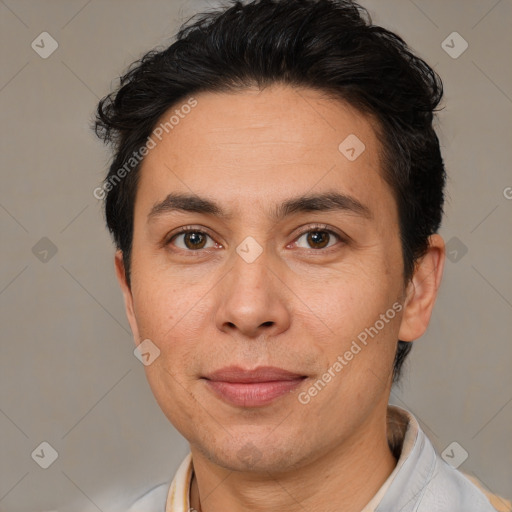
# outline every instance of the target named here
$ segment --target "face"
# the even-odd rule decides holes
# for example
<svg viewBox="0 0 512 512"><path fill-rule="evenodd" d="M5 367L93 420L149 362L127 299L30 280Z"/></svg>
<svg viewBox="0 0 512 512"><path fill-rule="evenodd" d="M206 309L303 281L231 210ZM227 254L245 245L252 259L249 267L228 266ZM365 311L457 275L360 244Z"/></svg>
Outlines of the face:
<svg viewBox="0 0 512 512"><path fill-rule="evenodd" d="M388 398L397 339L407 339L411 326L406 317L406 296L396 202L380 171L378 142L371 120L341 101L329 99L312 90L276 86L263 90L249 89L233 93L195 95L197 105L149 152L142 165L134 212L131 289L126 286L120 252L115 259L136 344L149 338L161 353L145 370L151 389L166 416L190 443L192 450L227 469L273 471L304 465L326 453L347 448L382 421ZM290 380L267 383L283 377L257 373L266 384L229 384L229 371L214 382L212 373L227 367L250 370L268 366L291 372ZM195 202L165 200L169 194L191 195ZM176 106L161 119L167 120Z"/></svg>

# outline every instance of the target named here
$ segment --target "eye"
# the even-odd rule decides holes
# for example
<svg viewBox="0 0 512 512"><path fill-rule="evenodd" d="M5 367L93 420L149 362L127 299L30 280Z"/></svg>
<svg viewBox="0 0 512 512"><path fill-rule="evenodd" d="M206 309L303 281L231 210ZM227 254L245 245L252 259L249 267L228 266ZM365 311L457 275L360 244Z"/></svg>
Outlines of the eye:
<svg viewBox="0 0 512 512"><path fill-rule="evenodd" d="M189 252L196 252L203 249L216 248L222 248L222 245L216 243L210 235L204 231L197 228L184 226L179 232L171 235L165 245L173 245L181 250ZM304 232L292 243L302 248L317 250L329 248L335 245L336 241L344 241L342 236L322 225L310 227L308 231ZM306 246L302 245L300 241L304 239ZM209 246L207 241L210 240Z"/></svg>
<svg viewBox="0 0 512 512"><path fill-rule="evenodd" d="M316 227L305 232L297 238L295 244L299 244L300 239L305 239L305 243L309 246L300 246L303 248L316 250L328 248L332 246L336 241L334 239L334 243L330 243L334 238L341 242L342 238L336 233L331 230L320 227Z"/></svg>
<svg viewBox="0 0 512 512"><path fill-rule="evenodd" d="M182 228L180 232L172 236L167 243L170 244L176 240L181 240L182 245L176 243L175 245L180 249L194 251L218 246L206 232L192 228ZM211 246L206 245L208 237L212 242Z"/></svg>

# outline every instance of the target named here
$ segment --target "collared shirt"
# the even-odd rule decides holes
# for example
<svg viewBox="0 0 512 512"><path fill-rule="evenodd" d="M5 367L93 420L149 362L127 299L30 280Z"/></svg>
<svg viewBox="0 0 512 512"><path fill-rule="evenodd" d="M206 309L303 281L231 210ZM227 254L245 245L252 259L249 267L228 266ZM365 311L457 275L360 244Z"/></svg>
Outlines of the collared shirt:
<svg viewBox="0 0 512 512"><path fill-rule="evenodd" d="M387 424L388 443L393 453L398 460L395 468L381 487L361 512L512 512L512 502L486 491L477 480L466 475L452 467L440 457L412 414L404 409L394 406L388 406ZM170 486L163 484L151 490L131 506L128 512L191 512L190 490L193 473L192 457L190 452L182 462Z"/></svg>

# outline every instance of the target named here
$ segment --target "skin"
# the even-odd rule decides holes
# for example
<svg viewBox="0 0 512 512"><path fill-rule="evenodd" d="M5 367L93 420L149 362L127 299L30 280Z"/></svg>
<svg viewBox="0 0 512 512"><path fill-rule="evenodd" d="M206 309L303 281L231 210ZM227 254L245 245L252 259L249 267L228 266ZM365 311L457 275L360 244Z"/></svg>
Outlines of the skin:
<svg viewBox="0 0 512 512"><path fill-rule="evenodd" d="M413 280L404 284L397 207L389 185L381 178L378 141L372 120L342 101L327 98L317 91L277 85L263 90L251 88L236 92L196 94L197 106L150 151L143 162L135 206L131 288L127 286L121 251L115 257L116 273L124 295L126 311L136 344L148 338L160 349L160 356L145 369L149 384L164 414L189 442L195 468L191 506L202 511L361 511L397 465L386 439L386 410L392 382L392 369L397 340L413 341L426 330L442 276L445 244L439 235L431 236L429 252L418 262ZM227 404L211 392L201 376L231 364L251 369L263 365L280 367L307 377L297 389L263 407L247 408ZM277 221L270 216L270 208L298 195L334 190L351 196L370 209L369 218L351 211L300 212ZM307 404L299 403L298 394L310 388L362 332L398 301L404 308ZM211 214L168 212L148 222L148 213L171 192L192 193L215 201L233 216L224 220ZM355 134L367 147L355 161L348 161L337 148L349 134ZM209 235L199 251L182 235L165 244L181 226L192 226ZM259 258L248 264L235 249L249 235L263 248ZM318 231L317 222L345 239L327 234L327 247L317 248L307 234Z"/></svg>

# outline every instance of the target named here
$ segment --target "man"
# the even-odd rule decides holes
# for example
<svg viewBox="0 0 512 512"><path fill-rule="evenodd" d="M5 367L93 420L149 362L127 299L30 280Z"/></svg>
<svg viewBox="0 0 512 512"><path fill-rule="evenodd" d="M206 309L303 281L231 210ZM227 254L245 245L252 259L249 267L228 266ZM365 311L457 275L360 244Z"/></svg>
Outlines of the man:
<svg viewBox="0 0 512 512"><path fill-rule="evenodd" d="M427 329L442 275L445 255L443 239L436 233L441 223L445 172L432 119L443 93L440 78L394 34L372 24L365 10L353 2L325 0L258 0L206 15L181 29L176 42L165 50L150 52L122 78L120 88L99 103L96 132L114 147L114 161L97 197L105 197L106 220L117 246L115 263L133 336L146 360L146 376L163 413L190 443L190 451L169 487L159 487L133 505L131 510L202 511L345 511L487 512L507 504L498 497L490 496L439 457L414 417L404 409L388 406L390 390L412 345Z"/></svg>

